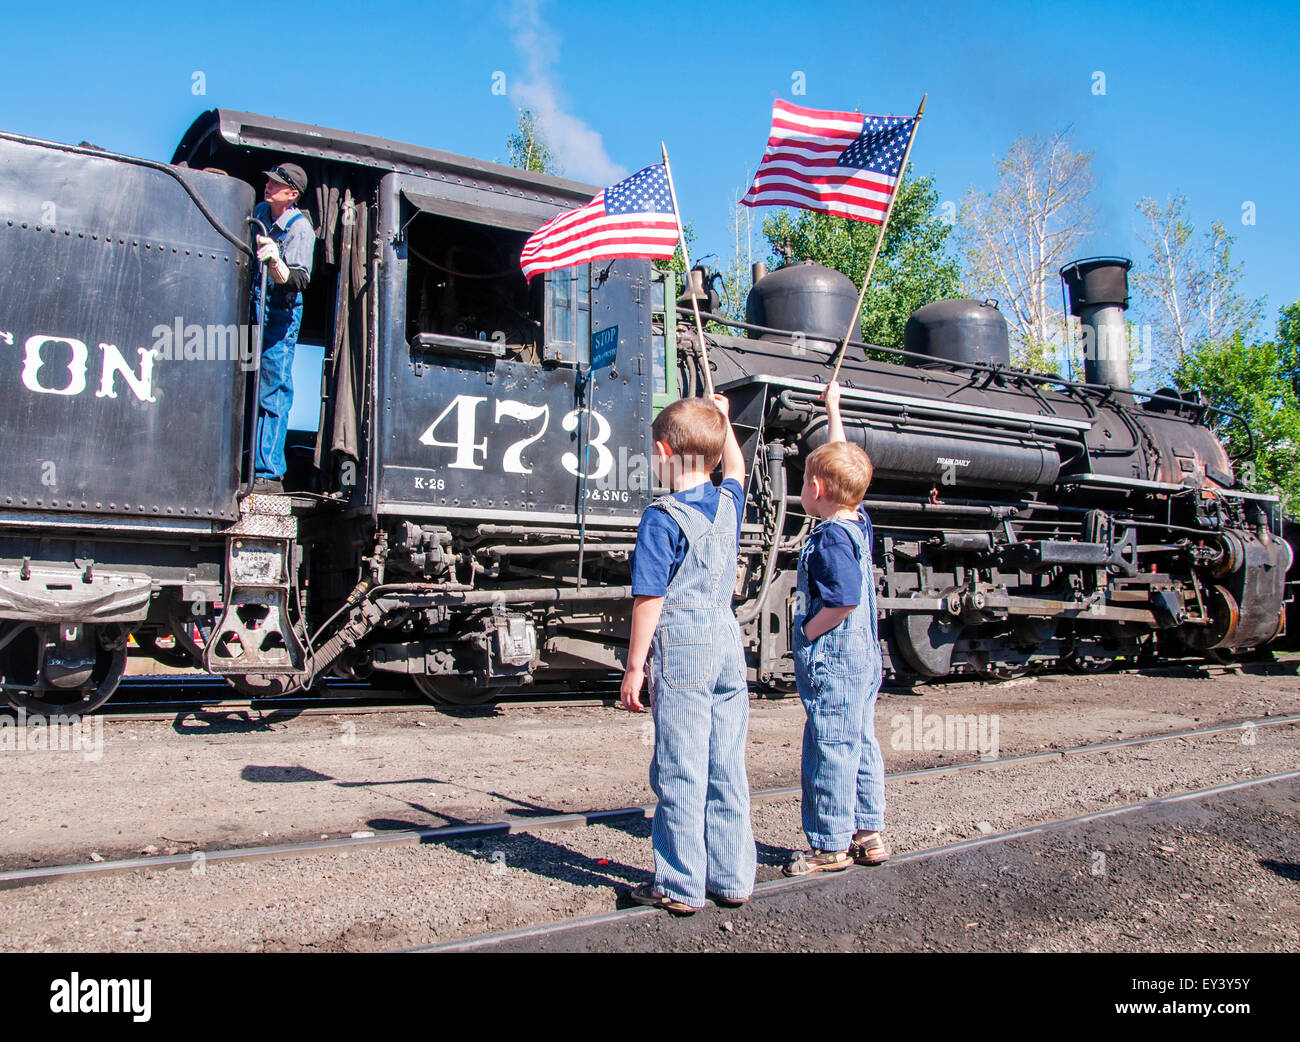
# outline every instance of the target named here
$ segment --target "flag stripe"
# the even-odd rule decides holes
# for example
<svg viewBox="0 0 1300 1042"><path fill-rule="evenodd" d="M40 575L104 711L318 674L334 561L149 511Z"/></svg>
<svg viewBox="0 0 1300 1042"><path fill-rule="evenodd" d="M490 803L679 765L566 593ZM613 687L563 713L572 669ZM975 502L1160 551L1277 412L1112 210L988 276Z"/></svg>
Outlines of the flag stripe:
<svg viewBox="0 0 1300 1042"><path fill-rule="evenodd" d="M748 206L766 205L779 206L790 206L828 213L833 215L875 224L883 224L884 208L871 210L835 203L812 203L805 197L772 192L765 194L760 198L747 197L741 201Z"/></svg>
<svg viewBox="0 0 1300 1042"><path fill-rule="evenodd" d="M638 233L658 241L666 235L676 242L677 224L671 220L648 223L642 219L632 218L620 219L616 218L603 221L598 224L589 222L572 228L561 234L549 234L544 241L539 241L526 247L523 256L527 258L544 254L549 250L563 248L584 240L597 233L607 233L613 235L624 235L634 240Z"/></svg>
<svg viewBox="0 0 1300 1042"><path fill-rule="evenodd" d="M773 184L807 185L826 192L851 194L887 202L894 186L850 175L828 176L821 174L810 176L797 169L781 166L766 169L762 176L755 178L755 186L761 188Z"/></svg>

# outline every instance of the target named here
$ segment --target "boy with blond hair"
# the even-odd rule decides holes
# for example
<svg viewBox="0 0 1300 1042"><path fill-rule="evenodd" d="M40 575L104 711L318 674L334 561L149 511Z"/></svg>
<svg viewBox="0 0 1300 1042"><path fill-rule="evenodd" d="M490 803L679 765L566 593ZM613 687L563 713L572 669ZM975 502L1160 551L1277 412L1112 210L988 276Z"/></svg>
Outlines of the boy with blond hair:
<svg viewBox="0 0 1300 1042"><path fill-rule="evenodd" d="M621 689L622 706L637 713L649 655L649 696L656 735L649 780L658 799L653 819L654 883L635 888L632 900L685 916L704 906L706 894L728 908L745 903L753 889L757 854L750 821L745 755L749 705L741 634L732 606L744 496L744 459L729 422L727 398L715 394L712 400L685 398L665 408L652 424L654 471L671 493L654 500L641 519L632 566L633 618L626 670ZM716 487L709 476L721 460L724 480Z"/></svg>
<svg viewBox="0 0 1300 1042"><path fill-rule="evenodd" d="M786 875L840 871L855 863L880 864L891 855L883 837L885 802L883 758L875 735L874 716L881 679L870 521L861 505L872 476L872 463L864 450L846 441L839 408L840 387L833 380L825 391L829 440L806 457L801 501L808 513L821 519L800 552L794 613L793 646L796 681L807 715L802 752L802 823L810 848L784 869Z"/></svg>

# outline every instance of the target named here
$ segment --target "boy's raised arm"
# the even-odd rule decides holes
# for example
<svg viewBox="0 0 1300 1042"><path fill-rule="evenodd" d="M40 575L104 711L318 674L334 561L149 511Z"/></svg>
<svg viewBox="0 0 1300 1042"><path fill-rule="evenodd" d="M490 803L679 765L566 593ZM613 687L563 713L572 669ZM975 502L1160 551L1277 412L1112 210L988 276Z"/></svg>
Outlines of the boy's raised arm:
<svg viewBox="0 0 1300 1042"><path fill-rule="evenodd" d="M726 440L721 461L724 480L729 479L735 480L744 486L745 472L745 460L729 420L729 401L724 395L716 393L712 396L716 405L728 419Z"/></svg>
<svg viewBox="0 0 1300 1042"><path fill-rule="evenodd" d="M840 389L837 381L831 381L827 386L823 395L826 405L828 421L828 443L847 441L840 413Z"/></svg>

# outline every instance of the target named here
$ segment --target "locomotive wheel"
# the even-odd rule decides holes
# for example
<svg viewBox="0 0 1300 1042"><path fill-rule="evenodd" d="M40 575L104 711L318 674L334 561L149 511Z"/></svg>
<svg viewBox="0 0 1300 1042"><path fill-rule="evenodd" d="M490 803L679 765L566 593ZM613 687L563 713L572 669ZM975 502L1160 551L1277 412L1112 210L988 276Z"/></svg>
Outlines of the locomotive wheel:
<svg viewBox="0 0 1300 1042"><path fill-rule="evenodd" d="M1093 657L1083 657L1071 656L1065 659L1065 664L1069 671L1076 674L1085 675L1101 674L1109 671L1115 667L1116 663L1115 659L1101 659Z"/></svg>
<svg viewBox="0 0 1300 1042"><path fill-rule="evenodd" d="M1226 648L1212 648L1207 650L1203 653L1208 661L1221 665L1227 665L1234 662L1240 661L1243 656L1238 649Z"/></svg>
<svg viewBox="0 0 1300 1042"><path fill-rule="evenodd" d="M9 687L3 692L9 705L31 717L76 716L91 713L109 700L117 689L126 669L128 655L125 632L115 646L105 646L96 641L94 666L85 682L77 686L62 687L42 679L43 670L37 664L44 661L41 647L44 637L36 627L18 622L2 629L0 637L5 645L0 661L0 671Z"/></svg>
<svg viewBox="0 0 1300 1042"><path fill-rule="evenodd" d="M986 681L993 682L1002 682L1020 678L1027 675L1031 672L1028 664L1012 664L998 662L981 666L975 670L975 675Z"/></svg>
<svg viewBox="0 0 1300 1042"><path fill-rule="evenodd" d="M413 674L411 678L414 685L421 695L434 705L455 706L474 706L486 704L494 699L503 688L497 686L481 687L464 677L447 675L430 676L423 674Z"/></svg>

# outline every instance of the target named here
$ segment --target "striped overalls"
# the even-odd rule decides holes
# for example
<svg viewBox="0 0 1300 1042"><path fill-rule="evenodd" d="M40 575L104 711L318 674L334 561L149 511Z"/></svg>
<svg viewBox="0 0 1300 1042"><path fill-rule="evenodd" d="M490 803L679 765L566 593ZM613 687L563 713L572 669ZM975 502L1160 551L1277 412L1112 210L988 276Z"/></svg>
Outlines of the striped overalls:
<svg viewBox="0 0 1300 1042"><path fill-rule="evenodd" d="M832 520L823 524L840 524L850 535L862 567L862 591L858 607L834 628L810 643L802 625L822 609L820 599L810 598L807 561L816 543L811 537L800 552L793 624L793 646L796 681L807 715L802 748L802 825L812 848L839 852L849 848L854 830L877 831L884 828L885 795L883 758L875 733L875 707L881 681L881 660L876 627L877 609L870 548L856 523Z"/></svg>
<svg viewBox="0 0 1300 1042"><path fill-rule="evenodd" d="M706 891L733 900L750 896L755 880L756 852L750 820L745 755L749 706L740 630L731 604L737 565L736 525L738 508L729 492L723 489L712 524L699 511L664 495L650 507L666 510L689 541L687 552L668 588L650 650L649 689L655 727L655 747L649 777L658 801L652 825L656 891L695 907L703 907Z"/></svg>

